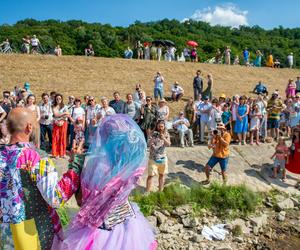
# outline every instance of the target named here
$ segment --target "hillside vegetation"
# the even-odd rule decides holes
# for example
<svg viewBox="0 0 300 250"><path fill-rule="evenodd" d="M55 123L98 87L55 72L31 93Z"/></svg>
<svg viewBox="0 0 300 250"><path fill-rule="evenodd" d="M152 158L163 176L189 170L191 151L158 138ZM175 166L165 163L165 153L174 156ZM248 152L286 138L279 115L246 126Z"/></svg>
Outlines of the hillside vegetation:
<svg viewBox="0 0 300 250"><path fill-rule="evenodd" d="M213 57L218 47L223 51L226 45L231 46L233 56L237 54L241 55L242 51L246 46L250 49L252 60L255 56L255 51L259 49L264 53L263 64L267 55L271 53L284 64L286 63L286 57L290 52L294 53L297 65L300 66L300 60L296 60L300 53L300 28L294 28L292 29L280 27L269 30L265 30L258 26L234 28L219 26L211 26L207 23L190 20L182 23L177 20L171 20L165 19L160 21L144 23L137 22L127 27L114 27L108 24L92 23L88 23L77 20L73 20L65 22L54 20L39 21L32 19L27 19L18 22L12 26L8 25L0 25L0 39L9 38L15 50L20 50L23 36L36 34L45 48L53 47L57 44L61 45L64 54L71 55L81 55L86 47L88 43L92 43L97 56L112 57L123 57L124 49L128 46L133 47L137 40L144 42L159 39L168 39L174 41L179 52L184 48L187 40L196 40L200 45L198 49L199 55L202 62Z"/></svg>
<svg viewBox="0 0 300 250"><path fill-rule="evenodd" d="M33 92L39 96L44 92L55 90L60 92L66 96L70 94L81 97L87 94L93 95L99 100L100 96L106 96L111 99L114 91L118 90L124 99L126 94L134 91L136 83L140 82L148 95L153 95L153 78L158 69L162 73L166 80L165 87L165 95L170 96L170 90L174 81L178 81L185 89L185 99L193 95L192 83L196 70L201 69L206 88L207 77L207 73L212 73L214 80L213 94L217 96L224 92L228 97L238 93L249 95L249 91L253 89L256 83L260 80L267 84L270 91L278 89L283 93L289 78L294 78L300 74L300 70L261 68L249 68L241 66L216 65L197 63L164 62L101 58L95 58L75 56L67 56L59 57L49 56L15 55L0 55L0 90L8 89L12 90L15 85L22 86L27 81L31 83ZM172 115L184 107L184 101L177 103L168 103L171 109Z"/></svg>

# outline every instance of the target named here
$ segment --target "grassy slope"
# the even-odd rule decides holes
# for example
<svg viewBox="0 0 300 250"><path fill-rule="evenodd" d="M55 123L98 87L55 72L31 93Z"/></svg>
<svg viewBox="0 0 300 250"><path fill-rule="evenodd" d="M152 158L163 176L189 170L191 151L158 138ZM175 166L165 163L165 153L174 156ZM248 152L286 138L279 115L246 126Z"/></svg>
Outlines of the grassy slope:
<svg viewBox="0 0 300 250"><path fill-rule="evenodd" d="M247 95L259 79L265 82L271 91L275 89L280 89L281 93L285 89L288 78L294 78L300 74L300 70L260 68L248 68L239 66L216 65L192 63L142 61L132 60L101 58L90 58L75 56L64 56L60 58L49 56L5 55L0 55L0 90L11 89L16 85L20 86L26 81L31 82L33 91L39 95L45 91L56 90L66 95L71 94L78 96L82 96L86 94L91 94L98 98L103 95L111 98L113 91L118 90L122 93L124 99L126 93L133 91L136 83L140 81L147 94L152 95L153 82L152 81L154 75L159 69L165 77L166 82L165 89L166 94L170 95L170 90L172 83L176 80L182 84L186 92L185 98L193 95L192 86L192 81L196 70L201 68L206 87L206 77L208 73L212 73L214 77L214 94L218 95L223 92L228 95L232 95L238 93ZM173 114L184 106L184 102L169 105Z"/></svg>

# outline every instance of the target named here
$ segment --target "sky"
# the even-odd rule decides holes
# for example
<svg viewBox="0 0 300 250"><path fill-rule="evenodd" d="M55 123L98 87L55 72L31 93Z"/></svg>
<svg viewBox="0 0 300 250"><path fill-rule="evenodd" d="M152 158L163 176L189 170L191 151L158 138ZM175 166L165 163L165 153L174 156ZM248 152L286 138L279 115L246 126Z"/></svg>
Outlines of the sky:
<svg viewBox="0 0 300 250"><path fill-rule="evenodd" d="M0 16L0 24L13 24L20 20L31 18L39 20L54 19L65 21L68 20L81 20L89 22L108 23L114 26L127 26L135 22L136 20L144 22L160 20L166 18L182 21L190 18L208 22L213 25L220 24L218 25L237 27L240 25L258 25L266 29L271 29L280 25L284 27L292 28L300 26L300 0L253 0L225 1L203 0L153 0L149 1L137 0L55 0L48 1L46 0L5 0L1 1Z"/></svg>

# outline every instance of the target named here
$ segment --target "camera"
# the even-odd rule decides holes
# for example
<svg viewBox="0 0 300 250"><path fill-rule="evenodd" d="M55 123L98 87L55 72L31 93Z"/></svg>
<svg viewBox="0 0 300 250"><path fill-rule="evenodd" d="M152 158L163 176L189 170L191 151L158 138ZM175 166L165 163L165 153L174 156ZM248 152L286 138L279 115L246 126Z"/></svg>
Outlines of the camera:
<svg viewBox="0 0 300 250"><path fill-rule="evenodd" d="M154 131L153 133L153 137L159 137L160 133L158 131Z"/></svg>
<svg viewBox="0 0 300 250"><path fill-rule="evenodd" d="M213 130L213 135L217 135L216 136L221 134L221 131L217 129Z"/></svg>
<svg viewBox="0 0 300 250"><path fill-rule="evenodd" d="M49 119L49 115L45 115L44 117L46 120Z"/></svg>

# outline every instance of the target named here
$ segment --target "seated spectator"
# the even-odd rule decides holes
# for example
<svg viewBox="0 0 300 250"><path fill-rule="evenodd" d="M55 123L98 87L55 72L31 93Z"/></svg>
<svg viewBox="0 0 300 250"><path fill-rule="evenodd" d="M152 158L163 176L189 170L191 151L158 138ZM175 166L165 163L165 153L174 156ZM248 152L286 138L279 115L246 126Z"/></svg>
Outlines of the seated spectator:
<svg viewBox="0 0 300 250"><path fill-rule="evenodd" d="M89 43L88 48L85 49L85 55L88 56L94 56L95 54L92 44L90 44Z"/></svg>
<svg viewBox="0 0 300 250"><path fill-rule="evenodd" d="M129 46L124 52L124 55L125 59L132 59L133 55L133 52L130 48Z"/></svg>
<svg viewBox="0 0 300 250"><path fill-rule="evenodd" d="M173 101L177 101L181 99L184 93L184 91L182 87L178 85L180 84L176 81L173 86L171 90L172 91L172 95L171 97Z"/></svg>
<svg viewBox="0 0 300 250"><path fill-rule="evenodd" d="M6 53L10 51L11 49L10 45L9 40L7 37L0 45L0 49L2 49L2 52Z"/></svg>
<svg viewBox="0 0 300 250"><path fill-rule="evenodd" d="M54 50L54 54L57 56L62 56L62 48L61 50L60 45L57 45Z"/></svg>
<svg viewBox="0 0 300 250"><path fill-rule="evenodd" d="M281 64L279 60L277 59L276 59L273 65L274 65L274 68L280 68L281 66Z"/></svg>
<svg viewBox="0 0 300 250"><path fill-rule="evenodd" d="M165 99L163 99L159 101L159 103L157 111L157 120L160 120L167 121L167 120L169 117L169 106L168 108L167 103Z"/></svg>
<svg viewBox="0 0 300 250"><path fill-rule="evenodd" d="M113 108L117 114L121 114L124 113L125 103L124 101L120 99L120 93L118 92L114 92L113 97L114 95L114 100L112 100L109 102L109 106Z"/></svg>
<svg viewBox="0 0 300 250"><path fill-rule="evenodd" d="M182 110L180 113L179 111L179 116L174 120L173 124L173 128L178 132L180 143L180 147L184 148L185 146L184 138L186 134L187 135L190 146L192 147L194 146L193 137L193 133L191 129L188 127L190 127L190 123L189 122L184 116L184 112Z"/></svg>
<svg viewBox="0 0 300 250"><path fill-rule="evenodd" d="M131 117L134 121L139 122L140 118L140 105L133 101L133 97L132 94L127 94L126 99L127 97L127 102L125 104L124 110L124 114L126 114Z"/></svg>
<svg viewBox="0 0 300 250"><path fill-rule="evenodd" d="M268 95L268 92L266 86L261 82L263 81L259 81L259 82L255 87L253 90L253 93L258 94L264 94Z"/></svg>

